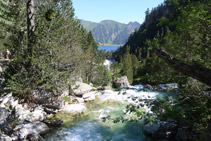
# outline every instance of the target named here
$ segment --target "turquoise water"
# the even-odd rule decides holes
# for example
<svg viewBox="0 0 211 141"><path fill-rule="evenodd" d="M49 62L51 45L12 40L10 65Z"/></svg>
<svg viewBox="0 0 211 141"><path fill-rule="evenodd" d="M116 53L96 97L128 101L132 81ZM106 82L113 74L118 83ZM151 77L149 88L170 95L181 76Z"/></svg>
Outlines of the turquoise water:
<svg viewBox="0 0 211 141"><path fill-rule="evenodd" d="M99 45L98 48L100 50L112 51L113 50L114 51L120 47L118 46L113 46L103 45Z"/></svg>
<svg viewBox="0 0 211 141"><path fill-rule="evenodd" d="M70 120L66 120L63 126L52 132L46 139L48 141L148 141L152 140L143 134L143 121L133 122L126 121L124 122L120 122L114 123L114 120L108 119L110 120L103 120L104 118L109 117L116 118L124 116L124 112L126 105L122 104L96 104L92 103L87 106L90 111L86 115L77 117ZM156 97L170 96L168 94L164 93L151 91L142 89L142 85L138 86L134 86L133 88L125 90L125 92L134 96L139 96L141 95L147 98L149 95L151 98ZM69 119L68 117L64 119Z"/></svg>
<svg viewBox="0 0 211 141"><path fill-rule="evenodd" d="M72 121L70 125L63 126L52 133L50 134L52 135L45 140L50 141L150 141L150 139L144 135L142 131L143 123L142 121L138 122L122 122L114 123L113 120L109 120L103 121L100 117L109 115L112 117L118 117L124 114L123 111L125 109L125 105L121 104L121 105L117 104L113 104L111 105L104 105L91 107L92 109L86 117L81 118L81 119L76 121Z"/></svg>

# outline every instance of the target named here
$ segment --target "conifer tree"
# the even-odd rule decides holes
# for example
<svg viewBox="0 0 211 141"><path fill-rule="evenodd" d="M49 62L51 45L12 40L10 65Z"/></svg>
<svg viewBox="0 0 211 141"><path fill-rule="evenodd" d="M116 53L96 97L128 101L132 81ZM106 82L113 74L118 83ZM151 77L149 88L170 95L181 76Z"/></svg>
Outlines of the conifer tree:
<svg viewBox="0 0 211 141"><path fill-rule="evenodd" d="M132 58L130 54L130 46L127 46L126 48L126 52L122 58L122 61L121 61L123 65L123 69L122 67L123 71L122 69L123 75L126 75L127 76L130 83L134 82L133 81L133 69Z"/></svg>
<svg viewBox="0 0 211 141"><path fill-rule="evenodd" d="M13 92L19 95L25 96L26 95L31 95L31 90L40 89L46 89L51 90L57 88L62 85L66 85L69 78L79 77L89 68L81 69L87 62L92 62L95 57L97 46L94 42L93 37L87 33L81 25L79 20L74 19L74 11L71 0L55 2L48 1L44 3L36 1L34 16L34 20L33 22L28 19L28 25L26 16L27 12L25 3L17 0L14 0L10 7L10 15L13 19L13 25L7 27L10 34L9 40L7 47L12 51L12 61L6 73L6 78L5 85L10 86ZM88 50L89 55L86 54Z"/></svg>

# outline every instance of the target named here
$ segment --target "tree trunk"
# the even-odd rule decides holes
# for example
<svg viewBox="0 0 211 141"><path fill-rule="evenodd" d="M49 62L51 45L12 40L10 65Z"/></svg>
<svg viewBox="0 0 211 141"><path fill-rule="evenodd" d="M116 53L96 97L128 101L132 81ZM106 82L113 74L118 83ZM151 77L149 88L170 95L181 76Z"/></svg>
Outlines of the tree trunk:
<svg viewBox="0 0 211 141"><path fill-rule="evenodd" d="M33 42L33 36L32 38L33 33L35 30L34 15L34 0L28 0L26 4L27 10L27 30L29 45Z"/></svg>
<svg viewBox="0 0 211 141"><path fill-rule="evenodd" d="M26 61L26 66L25 66L27 71L30 72L32 64L32 59L33 45L34 41L33 36L35 30L34 15L34 0L28 0L26 4L27 12L27 28L28 44L28 48L25 53L25 59L29 61Z"/></svg>
<svg viewBox="0 0 211 141"><path fill-rule="evenodd" d="M166 52L164 50L155 48L155 53L156 51L157 56L164 60L165 62L172 66L175 70L180 72L188 76L198 80L201 81L201 82L206 84L211 87L211 70L207 68L199 66L195 66L186 64L177 59L172 57Z"/></svg>

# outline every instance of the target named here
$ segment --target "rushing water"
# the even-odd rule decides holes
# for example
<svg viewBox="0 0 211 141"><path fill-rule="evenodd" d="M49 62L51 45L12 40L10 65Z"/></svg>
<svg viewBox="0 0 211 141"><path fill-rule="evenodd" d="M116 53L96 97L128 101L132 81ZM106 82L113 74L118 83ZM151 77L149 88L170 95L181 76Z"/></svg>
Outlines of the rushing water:
<svg viewBox="0 0 211 141"><path fill-rule="evenodd" d="M52 135L45 140L50 141L112 141L125 141L134 141L147 140L145 141L151 140L145 136L142 131L142 127L143 123L141 121L139 122L122 122L114 123L113 120L108 120L104 121L100 118L109 115L115 118L124 114L123 111L125 109L125 105L121 104L115 104L109 105L111 104L107 105L95 105L91 107L88 107L92 109L87 116L80 118L75 121L69 121L71 122L68 126L68 124L63 127L59 128L51 134Z"/></svg>
<svg viewBox="0 0 211 141"><path fill-rule="evenodd" d="M113 120L109 120L103 121L103 117L107 117L108 115L115 118L115 117L119 117L124 114L123 112L126 106L127 105L121 104L107 104L99 105L95 104L91 104L87 106L90 110L86 116L76 118L72 118L71 120L65 122L64 126L59 128L51 133L51 135L45 140L50 141L149 141L150 139L143 134L143 123L142 121L136 122L120 122L114 123ZM127 93L131 93L135 96L136 95L146 95L148 94L152 96L162 96L166 95L165 93L153 92L147 92L142 90L138 91L136 86L131 89L127 90ZM143 86L137 86L141 88Z"/></svg>

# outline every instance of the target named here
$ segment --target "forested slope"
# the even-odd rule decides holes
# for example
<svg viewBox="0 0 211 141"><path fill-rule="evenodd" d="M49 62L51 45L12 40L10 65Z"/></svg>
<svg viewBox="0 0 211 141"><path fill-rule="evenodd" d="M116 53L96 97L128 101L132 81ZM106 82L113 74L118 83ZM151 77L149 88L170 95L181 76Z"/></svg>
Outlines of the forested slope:
<svg viewBox="0 0 211 141"><path fill-rule="evenodd" d="M160 98L154 102L155 106L153 111L162 121L169 117L177 120L180 125L188 127L188 131L193 133L189 137L186 134L185 137L191 140L211 140L211 119L210 115L211 111L211 94L210 90L211 74L211 33L210 35L211 27L211 1L207 0L166 0L164 3L155 8L150 11L146 11L146 17L144 22L139 29L139 30L130 35L127 43L116 51L113 56L119 63L114 64L112 68L119 68L117 75L127 75L131 83L132 81L146 83L154 85L165 83L175 82L179 84L179 90L175 100L173 101L168 98L161 100Z"/></svg>
<svg viewBox="0 0 211 141"><path fill-rule="evenodd" d="M211 60L210 51L211 53L210 44L210 9L210 1L190 1L192 2L166 0L164 3L155 8L150 11L146 11L146 15L145 22L140 26L139 30L130 35L127 43L114 54L115 59L121 62L121 57L123 57L126 52L126 47L130 48L130 54L135 55L139 62L140 60L139 66L136 70L138 73L133 74L133 78L138 78L138 80L151 82L156 83L160 83L176 81L181 81L181 76L185 82L185 76L178 74L178 72L173 69L164 61L155 54L154 48L161 48L168 52L170 56L174 57L180 60L184 63L191 65L196 65L210 69L211 65L209 60Z"/></svg>
<svg viewBox="0 0 211 141"><path fill-rule="evenodd" d="M32 91L42 89L49 90L49 91L57 89L61 86L68 85L81 77L86 83L91 82L97 85L106 85L109 80L104 78L104 75L107 79L107 70L102 64L105 58L103 52L98 50L97 44L94 40L92 34L83 28L79 20L75 19L71 0L61 1L52 1L50 0L45 2L41 1L33 0L26 1L12 0L7 3L0 1L5 5L1 11L0 26L0 33L3 33L1 47L1 51L8 49L10 50L12 60L5 74L5 81L2 87L10 87L14 94L25 99L30 99Z"/></svg>
<svg viewBox="0 0 211 141"><path fill-rule="evenodd" d="M95 40L96 41L101 44L113 44L120 45L125 44L130 34L136 30L134 29L138 29L140 25L138 22L131 22L127 24L121 23L115 21L109 20L104 20L99 23L96 23L88 21L81 20L81 22L85 29L86 29L92 32L93 36Z"/></svg>

